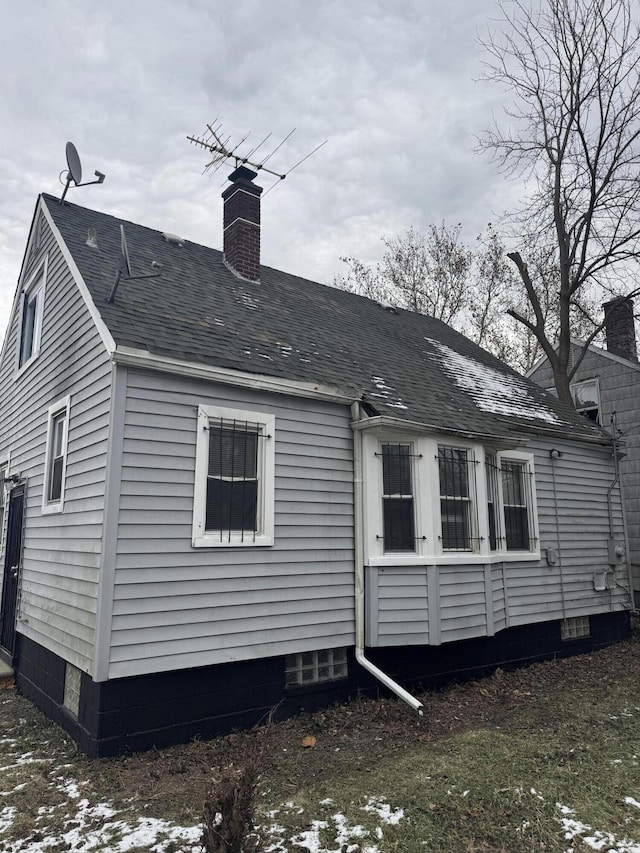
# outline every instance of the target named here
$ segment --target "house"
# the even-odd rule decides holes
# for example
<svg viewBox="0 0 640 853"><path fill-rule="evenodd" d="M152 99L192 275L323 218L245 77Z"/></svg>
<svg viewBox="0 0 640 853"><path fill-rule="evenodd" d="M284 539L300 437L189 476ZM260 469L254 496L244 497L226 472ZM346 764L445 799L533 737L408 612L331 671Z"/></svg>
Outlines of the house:
<svg viewBox="0 0 640 853"><path fill-rule="evenodd" d="M597 648L628 636L631 601L615 443L606 432L435 319L397 309L260 265L260 190L248 168L238 168L225 192L223 253L45 195L37 201L0 362L0 472L3 481L1 650L14 669L18 688L68 731L90 755L106 755L215 734L258 722L277 704L281 714L320 707L359 691L372 692L384 685L420 711L415 689L506 665Z"/></svg>
<svg viewBox="0 0 640 853"><path fill-rule="evenodd" d="M615 429L621 433L625 443L624 453L620 466L628 531L629 556L635 600L640 602L640 377L635 330L633 300L621 297L609 301L603 306L605 321L606 349L592 344L588 346L584 359L580 363L572 381L571 390L577 411L609 430ZM553 376L546 356L539 359L528 374L531 379L546 388L553 389ZM584 348L584 342L574 339L571 343L571 364L579 358Z"/></svg>

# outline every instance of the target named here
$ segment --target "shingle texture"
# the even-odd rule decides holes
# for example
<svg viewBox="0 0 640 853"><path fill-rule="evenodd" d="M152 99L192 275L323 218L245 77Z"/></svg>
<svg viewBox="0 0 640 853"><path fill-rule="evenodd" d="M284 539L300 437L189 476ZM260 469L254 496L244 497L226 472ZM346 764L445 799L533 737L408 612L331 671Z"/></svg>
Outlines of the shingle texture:
<svg viewBox="0 0 640 853"><path fill-rule="evenodd" d="M349 391L355 400L364 398L379 414L450 429L504 436L520 426L548 429L577 436L604 437L600 429L437 319L403 310L391 311L374 301L263 266L258 284L241 280L225 266L221 252L186 241L182 247L166 243L160 232L72 204L42 196L116 344L186 361L286 379L326 384ZM124 223L134 275L150 272L153 259L163 265L160 278L122 281L113 304L107 302L120 258L120 223ZM88 228L96 229L98 249L86 245Z"/></svg>

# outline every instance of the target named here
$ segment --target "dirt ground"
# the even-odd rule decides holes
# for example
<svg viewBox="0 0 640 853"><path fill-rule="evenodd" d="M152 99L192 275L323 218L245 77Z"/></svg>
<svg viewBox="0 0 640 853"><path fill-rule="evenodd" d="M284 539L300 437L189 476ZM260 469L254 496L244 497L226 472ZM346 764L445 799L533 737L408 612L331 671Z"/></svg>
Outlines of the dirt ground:
<svg viewBox="0 0 640 853"><path fill-rule="evenodd" d="M286 799L290 793L343 772L366 771L379 760L414 747L418 741L428 742L471 729L496 729L507 732L538 727L548 730L550 722L560 714L563 699L570 689L575 701L593 702L594 683L601 692L621 679L640 675L640 640L634 639L594 653L536 664L509 672L499 669L491 677L452 686L438 692L423 694L424 716L419 717L403 703L394 699L359 699L326 710L205 742L198 741L149 753L139 753L110 762L122 792L131 791L136 801L174 803L182 820L198 816L208 786L221 768L237 765L260 752L269 799Z"/></svg>

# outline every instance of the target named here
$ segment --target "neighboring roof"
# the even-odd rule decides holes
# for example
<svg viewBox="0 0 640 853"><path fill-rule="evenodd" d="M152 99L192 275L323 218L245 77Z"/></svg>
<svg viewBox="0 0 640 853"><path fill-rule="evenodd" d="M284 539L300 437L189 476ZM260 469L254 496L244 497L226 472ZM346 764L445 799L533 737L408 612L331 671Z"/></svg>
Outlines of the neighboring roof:
<svg viewBox="0 0 640 853"><path fill-rule="evenodd" d="M617 363L631 370L640 371L640 365L638 362L619 355L592 343L587 346L588 351L592 354ZM532 378L539 368L545 364L548 360L546 354L542 354L536 361L526 374L527 378ZM585 345L585 341L571 337L571 345L581 350Z"/></svg>
<svg viewBox="0 0 640 853"><path fill-rule="evenodd" d="M262 266L260 284L241 280L225 266L221 252L185 240L183 247L167 243L160 232L43 195L43 201L70 252L100 314L117 345L194 363L305 382L317 382L349 390L355 399L363 398L381 415L444 428L506 437L513 427L537 428L587 438L604 438L602 430L437 319L400 309L391 311L372 300ZM133 275L151 272L151 261L162 263L162 276L153 279L121 281L114 303L108 302L120 256L120 223L125 225ZM98 249L86 244L88 228L95 229Z"/></svg>

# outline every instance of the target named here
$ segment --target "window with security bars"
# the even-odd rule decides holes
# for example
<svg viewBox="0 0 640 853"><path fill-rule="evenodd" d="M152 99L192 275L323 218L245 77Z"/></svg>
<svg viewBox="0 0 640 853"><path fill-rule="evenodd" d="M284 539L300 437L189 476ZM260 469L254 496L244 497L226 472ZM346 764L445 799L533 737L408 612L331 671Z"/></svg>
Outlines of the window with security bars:
<svg viewBox="0 0 640 853"><path fill-rule="evenodd" d="M445 446L438 446L438 457L440 492L441 522L441 542L444 550L471 550L475 547L473 517L472 496L470 486L472 465L474 464L469 451L465 449Z"/></svg>
<svg viewBox="0 0 640 853"><path fill-rule="evenodd" d="M217 531L221 538L228 537L234 532L239 532L243 535L255 536L258 531L258 471L259 445L264 436L259 425L234 420L230 423L221 419L217 423L211 419L209 426L209 446L206 497L205 531Z"/></svg>
<svg viewBox="0 0 640 853"><path fill-rule="evenodd" d="M348 677L348 669L346 649L342 648L300 653L286 656L285 669L285 682L287 687L303 686L342 679Z"/></svg>
<svg viewBox="0 0 640 853"><path fill-rule="evenodd" d="M383 485L383 539L385 552L414 552L416 544L412 468L412 444L397 443L397 444L386 443L381 446Z"/></svg>
<svg viewBox="0 0 640 853"><path fill-rule="evenodd" d="M275 495L275 416L269 413L250 411L200 404L198 412L193 505L192 541L194 547L272 546L274 541Z"/></svg>
<svg viewBox="0 0 640 853"><path fill-rule="evenodd" d="M488 529L489 547L491 551L499 550L503 544L503 540L501 536L499 486L500 470L497 463L496 455L488 452L485 456L485 468L488 520Z"/></svg>
<svg viewBox="0 0 640 853"><path fill-rule="evenodd" d="M502 491L506 546L507 550L531 550L532 543L530 507L532 506L531 473L526 463L521 461L501 460Z"/></svg>

